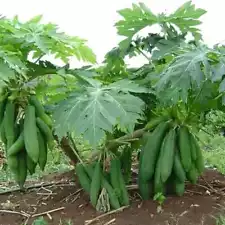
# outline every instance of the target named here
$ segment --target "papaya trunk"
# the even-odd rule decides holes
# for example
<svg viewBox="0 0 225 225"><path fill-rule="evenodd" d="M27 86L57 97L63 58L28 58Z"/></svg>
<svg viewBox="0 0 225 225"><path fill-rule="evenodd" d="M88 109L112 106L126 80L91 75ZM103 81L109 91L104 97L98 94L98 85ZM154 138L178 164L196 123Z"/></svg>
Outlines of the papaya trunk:
<svg viewBox="0 0 225 225"><path fill-rule="evenodd" d="M57 142L61 148L62 150L65 154L70 160L72 165L76 165L76 164L78 161L78 159L71 146L70 147L69 139L67 137L63 137L60 141L56 135L54 135L54 137ZM74 148L74 150L78 152L78 150L75 145Z"/></svg>

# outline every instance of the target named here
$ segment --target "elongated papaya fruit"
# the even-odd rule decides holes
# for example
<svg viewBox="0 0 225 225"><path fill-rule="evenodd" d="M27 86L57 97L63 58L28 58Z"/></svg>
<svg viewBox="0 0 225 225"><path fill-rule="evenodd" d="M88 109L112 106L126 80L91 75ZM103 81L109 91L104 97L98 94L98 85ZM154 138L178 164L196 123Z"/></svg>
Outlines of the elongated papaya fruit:
<svg viewBox="0 0 225 225"><path fill-rule="evenodd" d="M145 132L142 137L141 140L141 142L142 150L143 148L146 144L148 140L151 135L151 133L149 132Z"/></svg>
<svg viewBox="0 0 225 225"><path fill-rule="evenodd" d="M35 111L35 107L31 105L28 105L25 110L24 129L24 136L25 148L29 157L34 161L32 162L37 163L39 158L39 145L37 131L36 122Z"/></svg>
<svg viewBox="0 0 225 225"><path fill-rule="evenodd" d="M52 127L52 121L50 117L46 114L43 106L40 102L35 95L31 95L29 100L31 105L35 106L35 110L38 117L39 117L50 127Z"/></svg>
<svg viewBox="0 0 225 225"><path fill-rule="evenodd" d="M181 162L180 156L178 151L176 149L175 153L174 162L173 168L173 172L176 176L178 181L179 180L181 182L185 182L186 178L185 172Z"/></svg>
<svg viewBox="0 0 225 225"><path fill-rule="evenodd" d="M119 181L121 193L121 195L119 199L120 204L123 206L128 206L129 204L129 196L128 191L126 187L125 181L121 171L119 171L119 179L118 179Z"/></svg>
<svg viewBox="0 0 225 225"><path fill-rule="evenodd" d="M3 120L0 127L0 134L1 140L4 144L6 148L7 146L7 141L5 132L4 123L4 118Z"/></svg>
<svg viewBox="0 0 225 225"><path fill-rule="evenodd" d="M24 140L24 131L22 131L17 139L13 144L7 151L8 156L12 155L16 155L20 150L24 148L25 145Z"/></svg>
<svg viewBox="0 0 225 225"><path fill-rule="evenodd" d="M10 155L12 156L7 156L7 163L10 170L15 174L17 174L19 165L19 160L17 156L18 155Z"/></svg>
<svg viewBox="0 0 225 225"><path fill-rule="evenodd" d="M149 181L145 181L142 177L142 173L141 175L140 170L143 154L143 149L140 153L139 162L139 167L138 165L139 169L138 178L137 183L138 181L138 187L140 195L143 201L144 200L148 200L150 197L150 186Z"/></svg>
<svg viewBox="0 0 225 225"><path fill-rule="evenodd" d="M31 158L30 158L28 154L26 154L27 168L31 176L32 175L34 174L36 169L37 163L33 162Z"/></svg>
<svg viewBox="0 0 225 225"><path fill-rule="evenodd" d="M40 118L38 118L40 117L36 118L36 121L37 125L41 132L44 136L45 139L48 144L49 149L53 149L54 145L54 139L51 131L47 124Z"/></svg>
<svg viewBox="0 0 225 225"><path fill-rule="evenodd" d="M194 137L193 142L195 147L196 155L196 159L194 163L197 170L200 175L204 172L205 166L204 159L202 154L202 150L201 150L199 145L196 139Z"/></svg>
<svg viewBox="0 0 225 225"><path fill-rule="evenodd" d="M156 161L156 160L158 157L160 150L161 145L165 135L168 130L170 124L166 122L162 122L164 123L160 123L153 132L148 139L143 149L143 157L141 158L140 165L140 169L139 174L141 174L141 177L142 181L149 181L153 177L155 169Z"/></svg>
<svg viewBox="0 0 225 225"><path fill-rule="evenodd" d="M0 103L0 124L1 124L4 118L5 110L6 108L7 98L3 99Z"/></svg>
<svg viewBox="0 0 225 225"><path fill-rule="evenodd" d="M112 208L116 209L120 208L120 205L119 200L113 188L110 184L103 176L102 174L102 180L101 187L106 189L107 192L109 197L110 203L110 204L112 207Z"/></svg>
<svg viewBox="0 0 225 225"><path fill-rule="evenodd" d="M183 195L185 191L185 182L181 182L180 180L175 180L174 184L175 186L175 191L178 196L183 196Z"/></svg>
<svg viewBox="0 0 225 225"><path fill-rule="evenodd" d="M120 159L121 161L121 167L123 171L123 174L124 180L126 184L129 183L129 182L131 178L131 174L132 158L132 149L129 147L125 147L123 151Z"/></svg>
<svg viewBox="0 0 225 225"><path fill-rule="evenodd" d="M198 179L198 174L199 176L197 169L196 169L194 164L192 164L191 168L188 172L187 174L187 178L192 184L196 184Z"/></svg>
<svg viewBox="0 0 225 225"><path fill-rule="evenodd" d="M100 162L97 162L94 169L94 173L92 179L90 189L90 201L94 208L95 207L96 207L98 200L101 189L101 182L102 174L101 169L102 171L101 164Z"/></svg>
<svg viewBox="0 0 225 225"><path fill-rule="evenodd" d="M164 193L164 184L161 179L161 159L160 156L157 162L155 171L154 180L154 194L160 193Z"/></svg>
<svg viewBox="0 0 225 225"><path fill-rule="evenodd" d="M197 158L196 148L195 143L196 145L195 140L195 138L191 132L190 133L189 138L190 136L190 141L191 153L192 161L195 161Z"/></svg>
<svg viewBox="0 0 225 225"><path fill-rule="evenodd" d="M15 120L15 111L16 107L14 102L8 101L6 105L5 111L4 122L4 126L5 134L7 141L7 150L14 142L16 137L14 128Z"/></svg>
<svg viewBox="0 0 225 225"><path fill-rule="evenodd" d="M119 174L121 169L120 164L120 160L117 158L115 158L111 160L110 167L110 182L118 198L119 199L120 199L122 194L121 192L119 180Z"/></svg>
<svg viewBox="0 0 225 225"><path fill-rule="evenodd" d="M18 153L19 164L18 169L18 176L17 174L18 178L17 183L18 183L21 189L22 189L26 180L27 176L27 165L26 156L26 152L27 151L23 150L22 151Z"/></svg>
<svg viewBox="0 0 225 225"><path fill-rule="evenodd" d="M79 164L76 164L76 166L75 170L81 186L84 190L85 191L88 193L90 193L91 181L86 172L84 167L81 163L77 163Z"/></svg>
<svg viewBox="0 0 225 225"><path fill-rule="evenodd" d="M182 164L186 172L188 172L191 168L192 164L191 153L190 140L189 135L189 131L187 127L185 126L181 126L179 130L179 137L178 139L179 143L179 147L178 147L180 151L181 159Z"/></svg>
<svg viewBox="0 0 225 225"><path fill-rule="evenodd" d="M165 183L171 174L174 162L175 145L176 139L176 130L172 128L169 132L165 137L160 151L162 151L161 166L161 181Z"/></svg>
<svg viewBox="0 0 225 225"><path fill-rule="evenodd" d="M161 117L156 117L152 119L146 124L145 128L150 130L155 128L156 127L161 123L164 122L169 119L169 116L159 116Z"/></svg>
<svg viewBox="0 0 225 225"><path fill-rule="evenodd" d="M39 151L39 156L38 163L42 171L44 171L47 161L47 143L46 143L42 134L38 128L37 129L38 135Z"/></svg>

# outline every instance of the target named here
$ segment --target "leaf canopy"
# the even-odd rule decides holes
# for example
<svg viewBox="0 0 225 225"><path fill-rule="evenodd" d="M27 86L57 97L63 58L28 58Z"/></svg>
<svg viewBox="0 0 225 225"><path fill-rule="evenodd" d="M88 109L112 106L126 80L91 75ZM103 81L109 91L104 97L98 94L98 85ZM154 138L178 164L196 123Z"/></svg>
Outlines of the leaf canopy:
<svg viewBox="0 0 225 225"><path fill-rule="evenodd" d="M159 24L166 33L170 32L170 27L178 27L181 32L189 32L199 39L201 38L198 28L195 27L200 24L201 24L200 17L206 13L206 11L198 8L196 9L194 3L193 5L190 0L180 7L173 13L169 15L161 14L157 15L152 12L144 3L134 4L133 3L132 8L123 9L117 12L124 18L116 23L116 27L118 31L118 34L126 37L120 44L121 49L127 49L129 45L132 40L134 35L144 28L155 24Z"/></svg>
<svg viewBox="0 0 225 225"><path fill-rule="evenodd" d="M0 76L0 82L6 82L12 79L23 79L27 80L29 76L37 76L35 69L38 68L38 61L44 57L50 57L61 60L65 63L68 63L71 58L75 57L80 60L92 63L96 62L95 54L92 51L87 45L85 40L78 37L71 37L62 32L59 32L58 27L54 24L50 23L46 24L41 23L42 16L37 16L25 22L20 22L17 16L12 19L4 18L0 18L0 63L5 76ZM31 61L35 61L36 66L35 68L31 65Z"/></svg>

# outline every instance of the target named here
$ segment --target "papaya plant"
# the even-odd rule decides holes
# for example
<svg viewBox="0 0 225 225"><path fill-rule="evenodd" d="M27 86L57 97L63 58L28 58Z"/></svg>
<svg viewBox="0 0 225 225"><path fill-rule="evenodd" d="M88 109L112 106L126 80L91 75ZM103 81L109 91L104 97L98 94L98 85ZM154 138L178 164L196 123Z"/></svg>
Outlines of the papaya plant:
<svg viewBox="0 0 225 225"><path fill-rule="evenodd" d="M139 170L138 175L138 187L142 199L146 200L160 193L164 196L171 189L179 196L184 194L186 181L196 184L198 178L204 171L204 163L201 150L198 143L196 134L203 124L207 114L213 110L224 111L224 93L225 55L224 46L218 45L211 48L204 44L200 31L201 17L207 12L188 1L170 14L155 14L143 3L133 4L131 8L122 9L118 12L122 18L115 25L119 35L124 36L124 40L106 54L105 59L101 66L93 66L96 62L95 55L82 38L69 36L58 31L56 24L41 24L41 15L23 23L16 17L12 19L0 18L1 37L0 42L0 86L1 90L0 117L0 127L1 139L4 145L8 165L14 175L16 182L23 188L28 172L33 174L37 165L44 171L47 160L48 151L54 148L55 140L59 143L65 153L75 165L75 170L79 181L84 190L90 195L91 204L99 211L107 211L131 204L126 186L132 181L131 170L134 153L138 151ZM81 157L75 141L77 137L81 137L90 144L92 156L90 161ZM132 68L126 64L126 57L136 57L140 55L144 56L148 62L138 68ZM137 36L141 30L157 24L160 28L160 33L150 33L144 37ZM88 66L72 69L68 61L73 57L91 64ZM65 64L59 67L46 59L50 56L61 61Z"/></svg>

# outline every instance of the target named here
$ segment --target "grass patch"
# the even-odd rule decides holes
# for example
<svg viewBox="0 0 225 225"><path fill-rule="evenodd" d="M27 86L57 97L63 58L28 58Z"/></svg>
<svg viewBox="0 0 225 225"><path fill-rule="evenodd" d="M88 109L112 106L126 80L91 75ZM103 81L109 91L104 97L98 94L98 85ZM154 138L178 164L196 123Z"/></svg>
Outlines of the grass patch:
<svg viewBox="0 0 225 225"><path fill-rule="evenodd" d="M205 160L206 166L206 167L211 168L216 168L220 173L225 174L225 137L221 136L223 135L216 134L212 136L209 135L204 133L205 132L199 132L200 144L201 148L203 151L203 155Z"/></svg>

